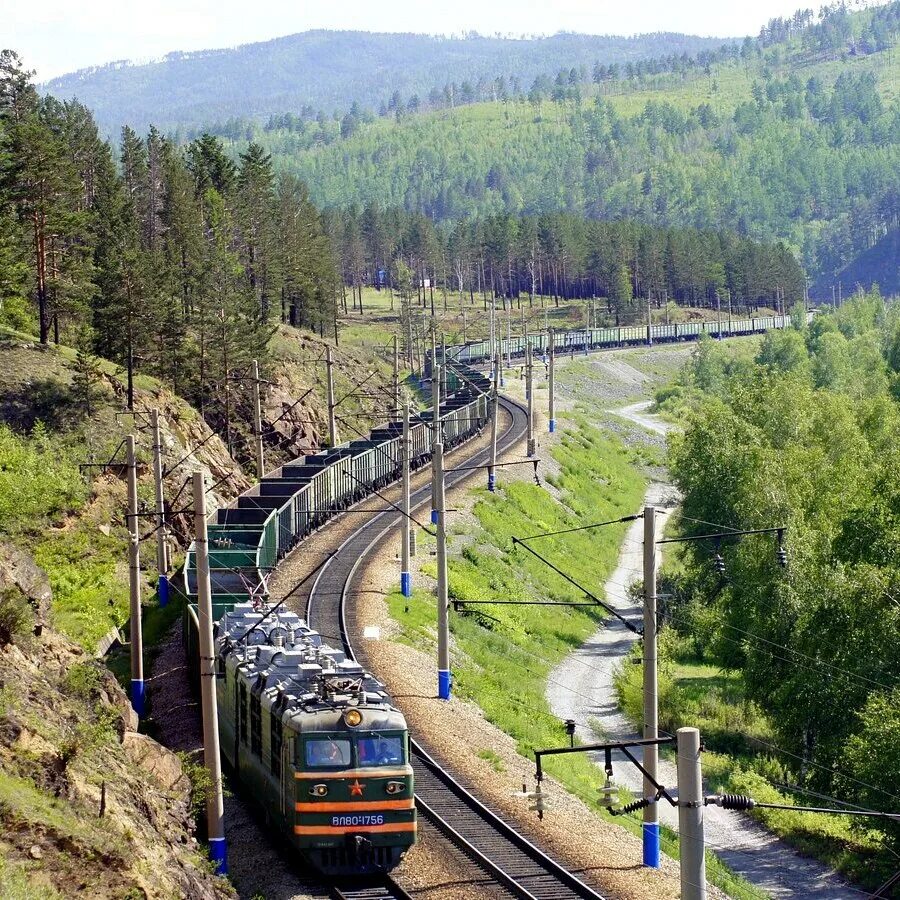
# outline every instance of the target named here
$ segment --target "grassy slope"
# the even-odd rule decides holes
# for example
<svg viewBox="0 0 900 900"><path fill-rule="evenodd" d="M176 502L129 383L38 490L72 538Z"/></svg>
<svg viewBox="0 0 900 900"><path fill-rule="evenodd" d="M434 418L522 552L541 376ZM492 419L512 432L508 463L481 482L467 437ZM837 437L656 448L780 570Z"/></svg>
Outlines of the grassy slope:
<svg viewBox="0 0 900 900"><path fill-rule="evenodd" d="M636 441L627 433L620 440L609 428L596 426L605 419L603 408L645 396L634 386L608 393L609 385L595 393L589 363L576 360L561 370L561 383L579 384L575 412L563 413L565 435L552 452L560 473L548 480L558 495L524 481L509 482L492 495L483 489L476 489L475 529L457 526L450 531L450 599L548 599L580 602L585 596L527 553L512 549L510 537L614 518L637 510L644 493L647 467L659 464L657 448ZM534 747L558 745L563 736L560 721L553 716L545 699L545 684L554 666L596 630L603 616L590 609L535 607L470 607L471 612L451 615L455 691L477 702L489 720L517 740L519 752L529 758ZM534 548L601 597L603 583L614 569L625 525L545 539ZM417 647L434 643L434 597L422 587L408 600L397 592L388 597L391 614L402 626L401 639ZM549 757L544 766L574 794L592 806L597 801L597 767L584 756ZM629 350L618 357L657 382L671 377L684 361L665 348L655 351ZM757 900L764 895L708 853L708 879L739 900ZM663 828L662 847L669 856L678 857L677 834ZM639 814L617 820L635 834L641 834ZM426 553L434 542L420 533L420 544ZM491 748L482 748L478 755L491 762ZM424 569L434 575L433 563Z"/></svg>

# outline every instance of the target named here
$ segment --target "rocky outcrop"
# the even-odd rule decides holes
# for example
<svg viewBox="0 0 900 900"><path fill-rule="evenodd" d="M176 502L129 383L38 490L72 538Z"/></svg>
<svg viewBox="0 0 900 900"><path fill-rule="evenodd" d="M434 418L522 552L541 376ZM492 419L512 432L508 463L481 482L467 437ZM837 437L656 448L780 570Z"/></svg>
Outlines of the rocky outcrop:
<svg viewBox="0 0 900 900"><path fill-rule="evenodd" d="M49 580L43 570L39 568L30 555L6 542L0 542L0 590L16 590L26 599L34 614L35 627L39 630L50 624L50 612L51 590Z"/></svg>
<svg viewBox="0 0 900 900"><path fill-rule="evenodd" d="M0 646L0 858L4 869L27 881L35 896L82 896L107 900L124 897L218 900L234 896L227 882L212 875L195 837L191 806L191 784L178 756L135 729L138 724L125 694L111 673L70 640L46 626L38 637L28 633ZM4 558L2 570L8 586L36 596L42 605L51 600L42 571L19 550L13 563Z"/></svg>

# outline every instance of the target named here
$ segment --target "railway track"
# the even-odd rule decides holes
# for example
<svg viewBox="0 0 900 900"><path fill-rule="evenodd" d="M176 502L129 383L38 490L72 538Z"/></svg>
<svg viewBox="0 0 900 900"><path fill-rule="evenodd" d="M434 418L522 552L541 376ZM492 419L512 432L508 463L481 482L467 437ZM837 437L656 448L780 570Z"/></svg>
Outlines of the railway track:
<svg viewBox="0 0 900 900"><path fill-rule="evenodd" d="M412 763L415 772L417 808L441 833L493 881L500 890L528 900L573 900L577 898L604 899L599 894L519 834L514 828L482 804L415 741L411 741ZM357 658L352 639L357 630L354 612L346 602L361 563L400 521L400 513L382 510L357 528L338 548L312 584L306 597L306 619L319 633L340 638L348 655ZM525 409L518 403L502 398L501 407L510 420L502 435L498 436L498 455L508 450L524 437L527 422ZM411 507L415 508L430 497L430 486L426 485L411 493ZM482 449L465 460L467 467L488 462L489 449ZM461 483L471 472L452 472L447 479L448 488ZM340 896L387 898L404 894L348 894ZM401 890L391 880L383 890Z"/></svg>
<svg viewBox="0 0 900 900"><path fill-rule="evenodd" d="M332 900L412 900L412 896L388 877L378 882L362 887L333 887L331 894Z"/></svg>

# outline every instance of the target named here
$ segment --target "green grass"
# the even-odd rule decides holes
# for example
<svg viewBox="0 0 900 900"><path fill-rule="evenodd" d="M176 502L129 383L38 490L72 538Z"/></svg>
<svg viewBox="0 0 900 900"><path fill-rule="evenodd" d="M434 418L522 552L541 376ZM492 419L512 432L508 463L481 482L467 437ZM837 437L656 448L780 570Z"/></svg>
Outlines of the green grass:
<svg viewBox="0 0 900 900"><path fill-rule="evenodd" d="M30 871L27 865L23 863L9 861L0 856L0 895L6 900L62 900L62 895L43 877L36 872Z"/></svg>

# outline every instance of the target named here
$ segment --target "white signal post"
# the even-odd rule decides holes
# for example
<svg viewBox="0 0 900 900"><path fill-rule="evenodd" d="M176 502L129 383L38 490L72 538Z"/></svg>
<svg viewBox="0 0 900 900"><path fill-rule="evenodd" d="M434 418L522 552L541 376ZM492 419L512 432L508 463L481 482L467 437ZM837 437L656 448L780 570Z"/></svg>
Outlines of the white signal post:
<svg viewBox="0 0 900 900"><path fill-rule="evenodd" d="M195 519L195 557L198 603L199 643L199 666L204 746L204 762L208 772L211 785L207 802L207 826L210 857L215 865L217 874L227 874L227 857L224 827L224 809L215 681L216 667L213 638L213 614L208 549L204 476L201 471L193 474L193 495Z"/></svg>
<svg viewBox="0 0 900 900"><path fill-rule="evenodd" d="M139 717L143 717L145 710L145 684L143 674L143 658L140 586L140 545L135 444L135 435L126 435L127 472L127 489L128 511L126 519L129 535L129 570L131 698L133 708Z"/></svg>

